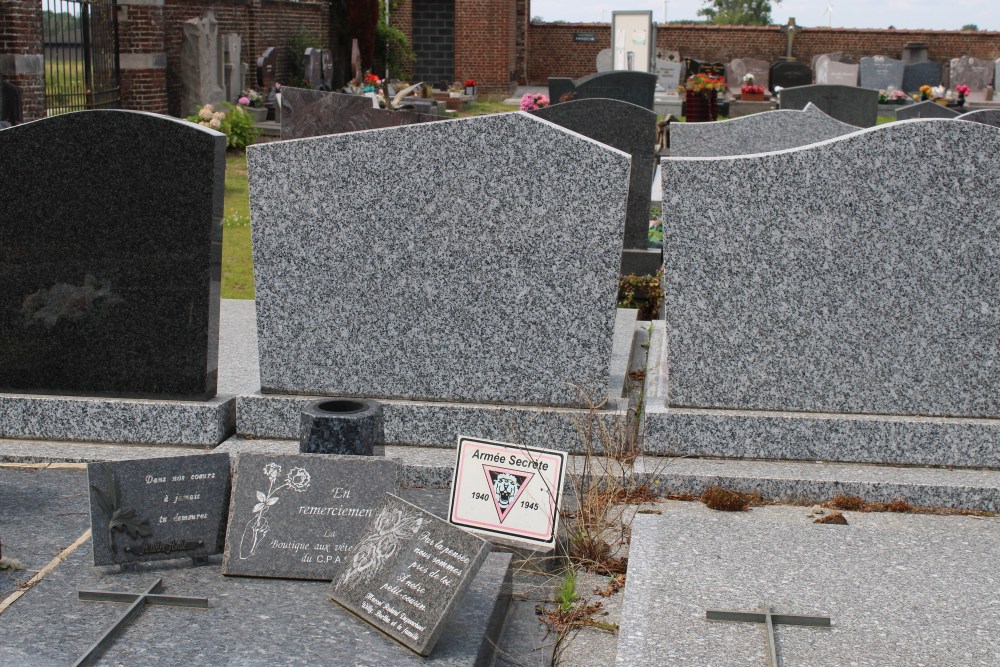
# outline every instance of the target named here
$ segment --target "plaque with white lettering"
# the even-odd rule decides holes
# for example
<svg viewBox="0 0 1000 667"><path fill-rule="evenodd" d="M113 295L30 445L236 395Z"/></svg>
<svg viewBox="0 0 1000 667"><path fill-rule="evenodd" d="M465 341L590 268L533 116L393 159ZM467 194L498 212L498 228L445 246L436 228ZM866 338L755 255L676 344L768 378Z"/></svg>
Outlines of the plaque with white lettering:
<svg viewBox="0 0 1000 667"><path fill-rule="evenodd" d="M422 656L429 656L449 616L492 549L487 541L460 529L392 494L387 493L350 557L340 568L331 586L332 599L383 633Z"/></svg>
<svg viewBox="0 0 1000 667"><path fill-rule="evenodd" d="M222 552L230 485L230 463L228 454L201 454L187 456L93 463L87 464L94 565L109 565L181 558L198 558Z"/></svg>
<svg viewBox="0 0 1000 667"><path fill-rule="evenodd" d="M341 456L314 454L295 455L239 454L237 461L222 571L228 575L332 581L339 564L346 560L385 493L398 491L397 461L380 457Z"/></svg>
<svg viewBox="0 0 1000 667"><path fill-rule="evenodd" d="M554 548L558 523L559 507L564 483L566 452L550 450L460 436L449 513L450 523L487 535L530 543L543 549Z"/></svg>

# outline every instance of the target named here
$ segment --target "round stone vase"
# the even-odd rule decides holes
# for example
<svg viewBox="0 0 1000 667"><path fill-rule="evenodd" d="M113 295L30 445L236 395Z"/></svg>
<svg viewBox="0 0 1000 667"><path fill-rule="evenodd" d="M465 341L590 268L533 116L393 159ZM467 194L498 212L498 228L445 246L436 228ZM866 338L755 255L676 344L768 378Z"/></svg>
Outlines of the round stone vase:
<svg viewBox="0 0 1000 667"><path fill-rule="evenodd" d="M312 453L372 456L375 446L381 446L384 442L383 414L381 404L373 400L354 398L325 398L312 401L302 409L300 425L300 453Z"/></svg>
<svg viewBox="0 0 1000 667"><path fill-rule="evenodd" d="M717 117L717 99L718 91L686 91L685 108L685 117L687 122L706 122L715 121Z"/></svg>

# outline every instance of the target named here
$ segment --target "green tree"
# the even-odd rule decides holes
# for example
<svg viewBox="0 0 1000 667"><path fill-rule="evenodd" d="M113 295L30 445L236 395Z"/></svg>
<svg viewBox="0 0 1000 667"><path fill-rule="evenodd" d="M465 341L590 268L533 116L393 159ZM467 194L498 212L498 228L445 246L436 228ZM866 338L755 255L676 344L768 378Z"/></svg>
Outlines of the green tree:
<svg viewBox="0 0 1000 667"><path fill-rule="evenodd" d="M967 24L962 26L961 30L964 31L978 31L979 29L977 24Z"/></svg>
<svg viewBox="0 0 1000 667"><path fill-rule="evenodd" d="M737 25L771 25L771 16L772 4L771 0L703 0L705 5L698 11L699 15L707 18L709 22L716 24ZM777 5L782 0L774 0Z"/></svg>

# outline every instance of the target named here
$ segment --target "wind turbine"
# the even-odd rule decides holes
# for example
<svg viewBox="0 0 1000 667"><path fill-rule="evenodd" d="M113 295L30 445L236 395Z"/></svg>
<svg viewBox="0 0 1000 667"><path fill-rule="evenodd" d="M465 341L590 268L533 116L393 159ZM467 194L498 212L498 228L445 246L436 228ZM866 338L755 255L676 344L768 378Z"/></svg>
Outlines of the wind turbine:
<svg viewBox="0 0 1000 667"><path fill-rule="evenodd" d="M832 22L833 6L831 3L826 9L825 14L826 12L828 20L828 24L832 29Z"/></svg>

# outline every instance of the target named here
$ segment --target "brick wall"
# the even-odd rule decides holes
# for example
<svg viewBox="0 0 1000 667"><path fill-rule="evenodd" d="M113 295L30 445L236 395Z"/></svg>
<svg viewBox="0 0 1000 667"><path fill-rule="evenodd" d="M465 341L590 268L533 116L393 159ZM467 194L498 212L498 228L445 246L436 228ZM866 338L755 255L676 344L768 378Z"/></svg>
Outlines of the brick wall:
<svg viewBox="0 0 1000 667"><path fill-rule="evenodd" d="M456 0L412 0L411 42L415 55L413 70L413 79L431 82L445 81L452 82L455 78L455 36Z"/></svg>
<svg viewBox="0 0 1000 667"><path fill-rule="evenodd" d="M0 79L20 87L22 95L22 115L25 122L45 117L44 64L42 37L41 1L37 0L0 0Z"/></svg>
<svg viewBox="0 0 1000 667"><path fill-rule="evenodd" d="M882 55L900 57L904 45L910 42L928 43L930 59L944 63L964 55L991 60L1000 58L1000 32L939 31L807 28L795 36L793 54L800 61L809 62L814 55L837 51L842 51L856 60L863 56ZM610 26L606 24L531 24L528 29L527 54L527 80L532 85L544 85L550 76L580 77L594 72L597 52L610 46ZM786 38L778 27L694 25L672 24L657 31L657 48L663 50L677 50L685 57L725 62L741 56L775 61L785 53ZM597 34L597 43L573 43L573 32L592 32Z"/></svg>
<svg viewBox="0 0 1000 667"><path fill-rule="evenodd" d="M477 92L481 94L506 95L512 91L516 81L517 59L516 32L517 8L515 0L456 0L455 41L455 78L461 80L472 78L477 81Z"/></svg>
<svg viewBox="0 0 1000 667"><path fill-rule="evenodd" d="M164 50L164 13L162 4L151 4L146 0L132 5L132 0L119 0L118 20L119 36L121 103L123 108L166 114L168 106L166 83L166 58Z"/></svg>

